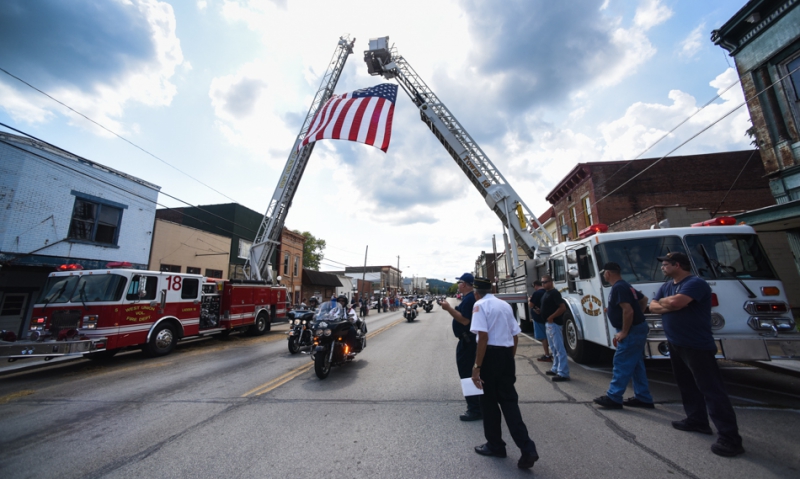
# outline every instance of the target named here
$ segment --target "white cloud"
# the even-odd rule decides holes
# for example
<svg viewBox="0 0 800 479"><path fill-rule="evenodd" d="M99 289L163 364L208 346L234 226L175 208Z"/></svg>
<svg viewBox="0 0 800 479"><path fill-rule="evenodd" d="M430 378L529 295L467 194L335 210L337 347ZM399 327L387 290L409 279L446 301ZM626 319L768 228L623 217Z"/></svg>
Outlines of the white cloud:
<svg viewBox="0 0 800 479"><path fill-rule="evenodd" d="M647 30L664 22L673 16L673 11L668 7L660 3L660 0L644 0L637 9L634 19L634 24L644 30Z"/></svg>
<svg viewBox="0 0 800 479"><path fill-rule="evenodd" d="M695 57L704 44L703 33L705 30L705 23L702 23L691 31L687 37L680 43L679 56L686 58L691 58Z"/></svg>

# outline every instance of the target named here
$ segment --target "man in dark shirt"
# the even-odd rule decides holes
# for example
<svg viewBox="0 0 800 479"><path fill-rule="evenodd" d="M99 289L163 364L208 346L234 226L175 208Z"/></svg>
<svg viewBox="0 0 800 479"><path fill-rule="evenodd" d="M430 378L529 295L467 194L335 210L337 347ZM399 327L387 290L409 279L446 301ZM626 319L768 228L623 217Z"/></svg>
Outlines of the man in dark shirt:
<svg viewBox="0 0 800 479"><path fill-rule="evenodd" d="M687 255L676 251L657 258L665 276L672 278L663 284L650 305L650 312L662 315L662 323L669 346L670 358L675 379L681 393L684 409L687 415L685 419L672 422L673 427L683 431L698 432L709 435L713 434L708 422L709 415L718 431L718 441L710 447L712 452L720 456L731 457L744 453L734 410L725 389L715 357L717 349L711 330L711 318L712 294L710 286L702 279L691 274L691 264Z"/></svg>
<svg viewBox="0 0 800 479"><path fill-rule="evenodd" d="M617 332L613 339L616 350L613 362L612 380L606 395L594 399L595 403L607 409L622 409L623 405L633 407L654 408L653 399L650 391L645 369L643 353L649 328L639 305L637 293L630 284L622 279L620 266L616 263L610 262L605 264L601 273L605 281L611 285L608 302L607 314L609 321ZM623 400L623 395L631 378L633 382L634 397Z"/></svg>
<svg viewBox="0 0 800 479"><path fill-rule="evenodd" d="M534 338L542 343L544 355L536 359L541 362L552 362L553 360L549 349L546 331L546 322L540 313L541 304L541 300L545 293L541 280L535 280L532 284L534 288L534 292L529 299L529 304L534 325Z"/></svg>
<svg viewBox="0 0 800 479"><path fill-rule="evenodd" d="M541 301L541 314L546 322L546 329L549 345L551 349L553 357L553 364L551 369L545 373L548 375L553 376L552 381L557 382L570 380L567 356L563 341L563 337L561 329L564 323L563 316L566 311L566 305L560 293L554 286L551 275L543 275L541 281L545 291Z"/></svg>
<svg viewBox="0 0 800 479"><path fill-rule="evenodd" d="M439 303L441 307L453 317L452 326L454 335L459 339L456 352L457 367L461 379L472 377L472 370L475 362L477 342L476 336L470 330L473 307L476 301L473 291L474 276L468 272L457 278L458 291L462 296L461 303L454 309L446 300ZM483 419L480 404L480 396L466 396L467 409L465 414L460 415L461 421L474 421Z"/></svg>

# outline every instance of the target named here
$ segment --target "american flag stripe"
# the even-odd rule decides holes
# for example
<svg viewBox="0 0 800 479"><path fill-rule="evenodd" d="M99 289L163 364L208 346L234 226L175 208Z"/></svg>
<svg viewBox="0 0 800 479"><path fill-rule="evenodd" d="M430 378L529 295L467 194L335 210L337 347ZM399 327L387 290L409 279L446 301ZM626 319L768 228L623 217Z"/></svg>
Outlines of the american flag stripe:
<svg viewBox="0 0 800 479"><path fill-rule="evenodd" d="M386 152L390 143L392 122L397 89L397 85L389 84L384 84L335 96L319 109L312 121L305 138L299 145L298 149L309 143L323 139L343 139L360 142L377 147Z"/></svg>

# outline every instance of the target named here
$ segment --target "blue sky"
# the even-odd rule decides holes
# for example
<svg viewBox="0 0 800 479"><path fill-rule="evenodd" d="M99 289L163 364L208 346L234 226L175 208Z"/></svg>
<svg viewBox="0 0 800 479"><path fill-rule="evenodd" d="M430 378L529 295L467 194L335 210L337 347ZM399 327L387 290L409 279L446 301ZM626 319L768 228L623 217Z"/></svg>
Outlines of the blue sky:
<svg viewBox="0 0 800 479"><path fill-rule="evenodd" d="M175 169L139 151L8 76L0 73L0 120L82 156L160 185L163 191L195 205L236 201L262 213L265 209L339 37L346 33L358 39L336 90L337 94L386 81L368 75L362 57L369 37L386 36L462 123L525 201L538 215L548 208L545 196L577 162L631 159L737 79L731 59L708 39L745 1L588 0L555 2L547 0L406 0L401 4L371 1L211 0L170 2L151 0L6 0L0 4L0 66L170 163ZM365 246L369 245L369 264L398 264L405 274L451 280L471 268L482 250L491 251L492 234L501 239L502 227L478 193L423 124L409 99L400 91L396 107L393 135L388 153L360 144L322 140L316 147L287 219L287 227L309 231L327 241L325 269L362 264ZM682 154L748 149L748 112L744 107L676 152ZM737 85L643 156L660 156L716 120L744 100ZM186 172L224 194L219 194L174 169ZM161 202L172 207L180 204L162 195Z"/></svg>

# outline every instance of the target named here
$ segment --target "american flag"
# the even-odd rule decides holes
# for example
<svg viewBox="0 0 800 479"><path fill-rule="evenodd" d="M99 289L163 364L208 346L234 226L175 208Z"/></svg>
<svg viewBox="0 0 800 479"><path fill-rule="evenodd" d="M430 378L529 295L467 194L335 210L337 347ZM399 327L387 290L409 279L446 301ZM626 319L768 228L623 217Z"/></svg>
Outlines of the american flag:
<svg viewBox="0 0 800 479"><path fill-rule="evenodd" d="M308 143L323 139L340 139L359 142L377 147L386 152L389 146L394 108L394 104L397 94L397 85L388 83L378 85L335 96L328 100L323 107L318 110L304 139L298 146L298 150Z"/></svg>

